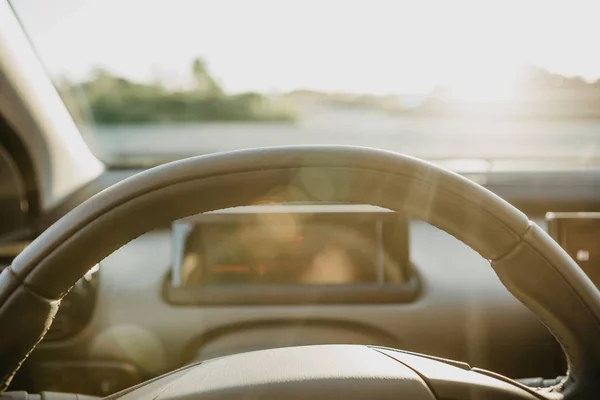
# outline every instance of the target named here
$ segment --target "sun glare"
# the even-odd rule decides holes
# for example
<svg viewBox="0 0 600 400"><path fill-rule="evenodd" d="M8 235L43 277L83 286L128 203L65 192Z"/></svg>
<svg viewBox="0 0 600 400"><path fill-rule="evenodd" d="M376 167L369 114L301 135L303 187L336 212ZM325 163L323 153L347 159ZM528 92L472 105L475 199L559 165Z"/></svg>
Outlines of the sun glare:
<svg viewBox="0 0 600 400"><path fill-rule="evenodd" d="M483 60L487 55L475 54L469 49L462 49L455 54L456 58L454 62L446 67L438 84L445 87L447 95L456 101L474 103L500 103L509 102L515 99L519 74L521 70L523 62L512 54L497 54L493 57Z"/></svg>
<svg viewBox="0 0 600 400"><path fill-rule="evenodd" d="M272 0L198 2L193 0L181 0L181 5L173 8L169 2L149 2L142 0L112 1L119 4L119 14L104 1L77 2L78 7L72 8L72 0L56 0L59 5L52 9L55 19L38 12L27 2L14 2L49 71L57 76L66 76L76 80L88 77L93 68L101 65L131 80L155 80L157 75L181 85L190 83L189 65L197 57L204 58L227 92L284 92L298 89L365 94L428 94L434 86L445 86L446 92L460 102L505 102L515 98L515 65L532 65L565 75L586 75L596 79L600 66L600 59L593 51L600 27L594 22L596 6L590 1L572 8L553 2L526 2L514 0L493 3L470 0L447 2L435 0L400 1L396 0L369 1L283 2ZM136 22L136 35L132 34L130 17L142 8L146 17ZM160 20L164 29L155 29L155 20ZM111 29L107 31L103 23L111 19ZM154 67L164 73L152 75ZM236 29L222 29L226 25ZM130 48L136 49L134 58Z"/></svg>
<svg viewBox="0 0 600 400"><path fill-rule="evenodd" d="M480 103L500 103L509 102L514 99L516 94L515 81L515 75L504 73L507 71L497 71L493 74L485 74L468 76L463 79L458 79L452 82L447 86L449 94L453 99L461 102Z"/></svg>

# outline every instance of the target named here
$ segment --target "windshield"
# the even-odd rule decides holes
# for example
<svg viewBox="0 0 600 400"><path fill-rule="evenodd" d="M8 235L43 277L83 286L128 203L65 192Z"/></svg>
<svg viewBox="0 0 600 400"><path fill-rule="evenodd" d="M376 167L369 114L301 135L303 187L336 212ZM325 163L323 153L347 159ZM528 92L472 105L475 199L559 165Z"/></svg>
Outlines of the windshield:
<svg viewBox="0 0 600 400"><path fill-rule="evenodd" d="M571 1L380 1L182 0L160 1L134 0L12 0L13 7L40 58L86 140L98 157L110 164L155 164L181 157L233 149L274 145L311 144L356 144L388 149L439 162L455 162L456 169L579 168L597 166L600 138L600 58L595 50L600 33L596 2Z"/></svg>

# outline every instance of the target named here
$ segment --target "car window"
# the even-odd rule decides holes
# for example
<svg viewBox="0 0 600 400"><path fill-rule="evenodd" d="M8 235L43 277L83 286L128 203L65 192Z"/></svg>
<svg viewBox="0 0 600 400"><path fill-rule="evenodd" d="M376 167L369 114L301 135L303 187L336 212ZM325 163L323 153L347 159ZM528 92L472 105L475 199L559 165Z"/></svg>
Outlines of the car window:
<svg viewBox="0 0 600 400"><path fill-rule="evenodd" d="M96 155L109 164L155 164L186 156L224 150L273 145L330 143L364 145L399 151L438 162L458 161L457 168L483 170L494 168L584 168L597 166L600 122L600 59L593 51L600 27L595 20L595 3L590 1L368 1L178 0L174 1L112 0L12 0L13 7L62 98Z"/></svg>

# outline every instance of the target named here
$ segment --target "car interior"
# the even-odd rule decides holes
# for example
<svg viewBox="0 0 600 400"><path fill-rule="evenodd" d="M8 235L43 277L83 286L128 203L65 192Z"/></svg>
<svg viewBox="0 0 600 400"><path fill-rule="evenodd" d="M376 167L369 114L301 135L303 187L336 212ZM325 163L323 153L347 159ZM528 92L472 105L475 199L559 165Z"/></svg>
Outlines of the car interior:
<svg viewBox="0 0 600 400"><path fill-rule="evenodd" d="M128 139L118 122L103 137L87 132L52 79L26 15L27 2L0 0L0 399L369 399L600 399L600 168L587 158L585 166L564 167L564 161L546 157L543 168L528 168L515 161L510 168L475 169L375 141L338 139L337 129L317 131L313 140L265 136L293 122L248 122L246 136L264 128L265 139L232 141L223 121L199 123L198 134L215 128L201 148L161 155L160 161L150 161L150 152L135 162L111 162L100 156L98 140L112 143L114 159L123 160ZM134 128L151 132L130 154L152 144L157 123ZM442 137L463 148L480 139ZM227 109L242 101L217 94ZM246 129L244 119L237 114L231 130ZM457 123L449 117L440 116L434 126ZM358 115L354 104L343 107L343 115ZM157 153L177 138L155 143ZM496 147L493 137L484 146Z"/></svg>

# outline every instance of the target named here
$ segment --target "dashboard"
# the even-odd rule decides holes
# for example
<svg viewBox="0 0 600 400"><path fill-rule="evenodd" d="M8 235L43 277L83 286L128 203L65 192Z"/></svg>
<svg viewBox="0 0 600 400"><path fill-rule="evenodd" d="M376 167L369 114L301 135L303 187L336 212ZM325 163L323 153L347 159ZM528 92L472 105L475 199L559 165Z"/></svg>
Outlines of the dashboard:
<svg viewBox="0 0 600 400"><path fill-rule="evenodd" d="M257 205L217 211L187 218L148 232L104 259L64 301L76 307L63 307L48 337L37 347L15 381L15 389L68 391L105 395L195 361L261 348L328 343L359 343L395 347L468 362L473 365L518 378L538 376L553 377L564 373L564 357L557 343L536 318L504 289L486 260L448 234L432 226L380 208L364 205L332 204L297 204L289 205ZM594 213L600 193L595 180L584 177L577 190L568 189L575 181L555 174L549 182L531 181L514 173L510 179L502 176L472 177L522 209L557 239L598 285L600 218ZM78 195L84 197L138 171L111 171L94 187L83 188Z"/></svg>
<svg viewBox="0 0 600 400"><path fill-rule="evenodd" d="M549 226L549 232L555 239L579 265L600 291L600 212L568 212L554 213L550 212L546 216Z"/></svg>

